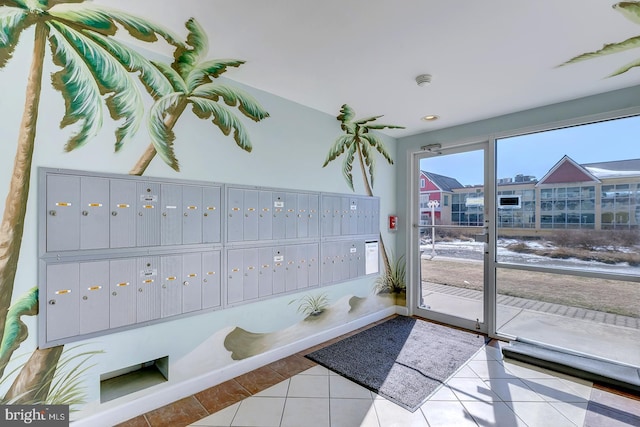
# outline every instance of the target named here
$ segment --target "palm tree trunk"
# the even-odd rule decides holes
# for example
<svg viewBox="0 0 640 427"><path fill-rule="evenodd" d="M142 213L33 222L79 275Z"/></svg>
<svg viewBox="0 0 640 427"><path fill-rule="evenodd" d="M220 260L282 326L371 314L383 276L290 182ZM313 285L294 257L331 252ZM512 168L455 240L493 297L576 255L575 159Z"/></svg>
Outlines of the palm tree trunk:
<svg viewBox="0 0 640 427"><path fill-rule="evenodd" d="M355 141L357 147L358 157L362 175L364 180L365 189L368 196L373 196L371 187L367 178L367 174L363 157L360 144L360 139ZM390 263L383 240L381 233L380 232L379 239L380 251L382 256L386 274L390 273L391 269Z"/></svg>
<svg viewBox="0 0 640 427"><path fill-rule="evenodd" d="M35 350L16 378L5 396L5 401L15 399L14 404L34 404L46 402L51 386L58 362L63 350L63 346L57 346L51 348Z"/></svg>
<svg viewBox="0 0 640 427"><path fill-rule="evenodd" d="M149 144L142 156L138 160L134 166L129 172L130 175L142 176L157 153L157 152L153 144ZM171 131L179 118L184 111L188 103L186 100L182 100L176 107L165 119L164 123L168 131Z"/></svg>
<svg viewBox="0 0 640 427"><path fill-rule="evenodd" d="M42 81L44 56L48 34L48 27L42 23L37 23L35 29L35 39L31 65L28 78L26 93L25 106L20 127L13 171L6 200L4 213L0 225L0 337L4 336L5 323L13 292L14 285L24 228L24 219L26 214L37 121Z"/></svg>

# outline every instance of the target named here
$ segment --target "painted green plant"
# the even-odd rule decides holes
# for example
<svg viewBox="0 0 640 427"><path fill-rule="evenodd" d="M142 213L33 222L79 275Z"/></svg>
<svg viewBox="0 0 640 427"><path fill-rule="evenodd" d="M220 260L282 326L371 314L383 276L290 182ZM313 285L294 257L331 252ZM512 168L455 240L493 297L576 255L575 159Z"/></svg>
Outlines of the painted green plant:
<svg viewBox="0 0 640 427"><path fill-rule="evenodd" d="M606 44L600 49L596 51L584 53L575 57L560 65L562 66L582 61L612 54L640 47L640 36L635 36L621 42ZM630 1L626 2L620 2L613 5L613 9L619 12L634 23L640 24L640 1ZM640 66L640 58L619 68L607 77L611 77L625 73L635 67Z"/></svg>
<svg viewBox="0 0 640 427"><path fill-rule="evenodd" d="M376 152L381 155L389 164L393 165L393 160L385 147L381 138L373 131L385 129L404 129L400 126L375 123L381 116L374 116L357 120L355 118L355 111L345 103L341 108L341 114L337 116L344 134L337 138L330 149L323 165L324 168L331 162L343 154L345 155L342 167L342 173L350 188L354 191L352 170L354 161L358 160L364 183L365 191L368 196L373 196L372 188L374 183ZM380 234L380 247L386 272L391 268L382 237Z"/></svg>
<svg viewBox="0 0 640 427"><path fill-rule="evenodd" d="M175 138L173 128L188 105L192 105L193 111L200 119L209 119L227 136L233 131L234 140L239 147L249 153L252 149L247 129L229 107L237 107L243 115L257 122L269 116L268 112L264 110L254 98L247 93L235 87L218 82L216 79L230 67L239 67L245 61L233 59L215 59L207 60L203 57L208 53L208 39L199 23L193 18L185 23L189 33L185 47L176 48L173 64L169 65L159 62L153 64L161 71L169 85L169 90L158 89L154 91L156 100L149 113L149 129L151 137L151 143L131 171L131 175L142 175L157 153L165 163L175 170L180 170L173 146Z"/></svg>
<svg viewBox="0 0 640 427"><path fill-rule="evenodd" d="M329 300L326 293L322 293L315 295L307 295L303 297L290 301L289 304L292 304L298 302L299 304L297 312L302 314L306 316L316 316L320 314L325 311L329 304Z"/></svg>
<svg viewBox="0 0 640 427"><path fill-rule="evenodd" d="M161 38L176 47L182 44L173 34L161 27L136 16L82 0L0 0L0 70L12 59L22 35L33 35L33 49L27 77L25 105L19 129L15 160L0 229L0 334L4 351L11 351L10 339L5 337L12 322L7 322L23 235L42 86L45 55L48 45L54 64L60 68L50 77L53 86L64 98L65 112L61 122L61 128L73 125L74 131L64 147L68 152L85 144L100 131L103 123L103 104L118 124L115 134L115 150L119 149L137 130L144 117L141 91L133 73L149 88L160 87L164 78L152 64L134 51L111 37L121 28L140 41L154 42ZM48 390L62 351L60 346L46 349L36 349L12 386L13 396L25 396L23 401L31 401L29 395L34 390ZM44 400L45 394L38 394L38 399Z"/></svg>
<svg viewBox="0 0 640 427"><path fill-rule="evenodd" d="M387 293L394 294L398 294L406 291L406 263L404 255L402 255L394 260L392 255L391 268L376 278L374 285L374 291L379 294Z"/></svg>

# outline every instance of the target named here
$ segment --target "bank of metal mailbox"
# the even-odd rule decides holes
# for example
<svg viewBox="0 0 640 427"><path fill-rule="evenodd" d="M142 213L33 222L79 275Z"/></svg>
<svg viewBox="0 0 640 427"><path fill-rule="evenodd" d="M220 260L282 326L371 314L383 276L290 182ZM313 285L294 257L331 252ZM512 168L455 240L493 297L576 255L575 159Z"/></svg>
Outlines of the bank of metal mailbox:
<svg viewBox="0 0 640 427"><path fill-rule="evenodd" d="M349 280L365 276L366 257L365 250L365 240L361 239L350 239L346 240L326 241L322 243L321 250L321 265L320 265L322 284L325 285Z"/></svg>

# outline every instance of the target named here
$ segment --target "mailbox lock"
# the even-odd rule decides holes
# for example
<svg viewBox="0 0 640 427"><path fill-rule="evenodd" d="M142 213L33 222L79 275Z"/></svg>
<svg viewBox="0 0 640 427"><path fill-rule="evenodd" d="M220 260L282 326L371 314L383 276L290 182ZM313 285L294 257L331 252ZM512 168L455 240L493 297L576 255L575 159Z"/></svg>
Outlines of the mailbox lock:
<svg viewBox="0 0 640 427"><path fill-rule="evenodd" d="M113 296L116 296L117 294L116 290L115 292L114 290L112 293Z"/></svg>
<svg viewBox="0 0 640 427"><path fill-rule="evenodd" d="M116 211L112 211L111 214L113 216L117 216L118 213Z"/></svg>
<svg viewBox="0 0 640 427"><path fill-rule="evenodd" d="M204 215L206 218L208 215L208 213L205 212Z"/></svg>
<svg viewBox="0 0 640 427"><path fill-rule="evenodd" d="M139 288L139 292L143 292L143 289L141 288Z"/></svg>
<svg viewBox="0 0 640 427"><path fill-rule="evenodd" d="M167 287L166 283L165 285L164 283L162 286L163 289L166 289Z"/></svg>
<svg viewBox="0 0 640 427"><path fill-rule="evenodd" d="M49 213L51 216L56 216L57 213L56 210L50 210Z"/></svg>
<svg viewBox="0 0 640 427"><path fill-rule="evenodd" d="M88 216L89 212L85 210L83 210L82 213L83 216Z"/></svg>
<svg viewBox="0 0 640 427"><path fill-rule="evenodd" d="M56 304L56 300L52 299L51 301L50 299L48 303L51 305L55 305Z"/></svg>
<svg viewBox="0 0 640 427"><path fill-rule="evenodd" d="M84 295L86 296L83 296L83 300L86 300L84 301L88 300L88 296Z"/></svg>
<svg viewBox="0 0 640 427"><path fill-rule="evenodd" d="M143 216L143 213L141 212L138 213L139 216Z"/></svg>
<svg viewBox="0 0 640 427"><path fill-rule="evenodd" d="M189 215L187 214L189 213L185 212L184 211L183 216L187 217Z"/></svg>
<svg viewBox="0 0 640 427"><path fill-rule="evenodd" d="M167 215L166 211L165 213L164 211L162 214L163 217L166 217Z"/></svg>
<svg viewBox="0 0 640 427"><path fill-rule="evenodd" d="M206 283L209 281L205 278L204 280L203 278L203 282Z"/></svg>
<svg viewBox="0 0 640 427"><path fill-rule="evenodd" d="M189 282L188 281L184 281L183 284L184 286L188 286L189 284Z"/></svg>

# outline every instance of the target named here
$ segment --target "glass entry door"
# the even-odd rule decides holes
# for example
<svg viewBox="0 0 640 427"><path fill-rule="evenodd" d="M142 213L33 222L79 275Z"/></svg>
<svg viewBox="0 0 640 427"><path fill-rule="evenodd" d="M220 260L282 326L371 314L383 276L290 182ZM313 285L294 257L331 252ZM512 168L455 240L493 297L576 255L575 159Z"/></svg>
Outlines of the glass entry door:
<svg viewBox="0 0 640 427"><path fill-rule="evenodd" d="M491 206L485 195L485 163L488 142L446 150L438 146L428 147L414 158L414 175L417 188L414 210L414 259L418 264L414 286L413 311L416 315L467 329L487 332L485 321L487 309L486 289L489 254L489 214L486 207Z"/></svg>

